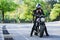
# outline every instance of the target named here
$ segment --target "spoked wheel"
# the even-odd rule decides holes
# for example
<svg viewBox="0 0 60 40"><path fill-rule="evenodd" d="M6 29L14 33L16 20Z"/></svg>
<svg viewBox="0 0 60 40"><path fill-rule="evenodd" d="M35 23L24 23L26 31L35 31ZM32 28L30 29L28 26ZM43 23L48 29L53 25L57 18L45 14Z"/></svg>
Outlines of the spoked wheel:
<svg viewBox="0 0 60 40"><path fill-rule="evenodd" d="M38 27L36 27L36 33L35 31L34 35L38 36Z"/></svg>
<svg viewBox="0 0 60 40"><path fill-rule="evenodd" d="M34 35L38 36L38 33L40 33L39 27L36 28L36 33L35 31Z"/></svg>

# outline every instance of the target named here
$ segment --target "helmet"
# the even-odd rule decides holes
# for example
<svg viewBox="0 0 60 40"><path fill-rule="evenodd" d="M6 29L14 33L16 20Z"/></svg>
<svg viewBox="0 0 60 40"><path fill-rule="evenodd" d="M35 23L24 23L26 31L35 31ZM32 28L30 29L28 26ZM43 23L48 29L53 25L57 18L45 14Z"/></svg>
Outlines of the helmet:
<svg viewBox="0 0 60 40"><path fill-rule="evenodd" d="M41 8L41 6L42 5L38 4L37 3L36 8L40 9L38 8Z"/></svg>

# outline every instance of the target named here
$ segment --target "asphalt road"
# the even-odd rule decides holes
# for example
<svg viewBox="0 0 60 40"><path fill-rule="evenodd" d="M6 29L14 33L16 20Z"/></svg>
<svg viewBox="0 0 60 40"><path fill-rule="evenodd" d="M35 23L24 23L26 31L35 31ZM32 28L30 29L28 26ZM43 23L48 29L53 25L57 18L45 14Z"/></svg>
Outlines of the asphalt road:
<svg viewBox="0 0 60 40"><path fill-rule="evenodd" d="M50 23L46 23L47 29L50 36L49 37L45 36L45 33L44 35L41 39L40 37L33 35L31 38L30 35L31 29L33 25L32 23L27 23L15 24L0 24L0 28L1 29L1 27L2 26L3 28L3 25L6 25L6 30L10 33L9 37L10 35L13 39L14 40L60 40L60 22L48 22ZM0 30L1 32L0 33L1 34L2 34L2 35L1 35L0 36L0 40L5 40L3 39L4 37L5 36L1 33L3 32L1 31L3 30Z"/></svg>

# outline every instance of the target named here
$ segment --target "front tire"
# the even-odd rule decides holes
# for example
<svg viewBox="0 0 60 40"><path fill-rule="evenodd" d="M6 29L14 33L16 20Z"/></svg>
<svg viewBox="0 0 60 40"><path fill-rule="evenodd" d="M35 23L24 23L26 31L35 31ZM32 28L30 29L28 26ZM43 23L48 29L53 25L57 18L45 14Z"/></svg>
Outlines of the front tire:
<svg viewBox="0 0 60 40"><path fill-rule="evenodd" d="M43 37L45 27L42 25L40 25L40 37Z"/></svg>

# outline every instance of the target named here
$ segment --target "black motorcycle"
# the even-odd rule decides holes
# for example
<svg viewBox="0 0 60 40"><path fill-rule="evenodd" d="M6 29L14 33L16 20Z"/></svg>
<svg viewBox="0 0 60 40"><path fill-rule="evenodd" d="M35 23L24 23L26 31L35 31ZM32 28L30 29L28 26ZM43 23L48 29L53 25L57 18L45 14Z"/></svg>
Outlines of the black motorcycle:
<svg viewBox="0 0 60 40"><path fill-rule="evenodd" d="M45 16L44 15L38 16L40 15L35 15L39 17L36 19L36 26L34 27L33 28L31 32L31 36L34 32L35 35L40 35L38 36L42 37L46 26L45 25ZM39 23L39 27L38 25Z"/></svg>

